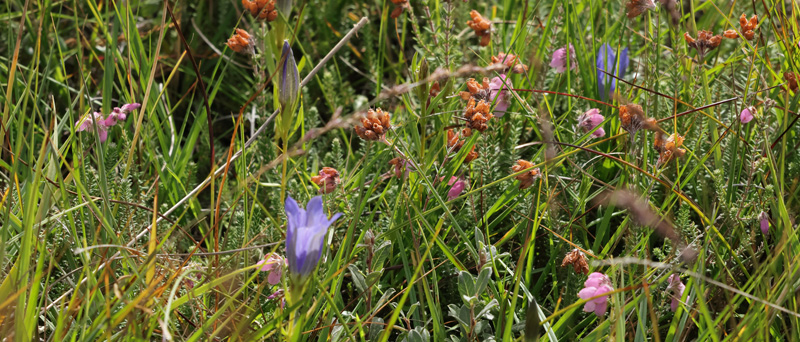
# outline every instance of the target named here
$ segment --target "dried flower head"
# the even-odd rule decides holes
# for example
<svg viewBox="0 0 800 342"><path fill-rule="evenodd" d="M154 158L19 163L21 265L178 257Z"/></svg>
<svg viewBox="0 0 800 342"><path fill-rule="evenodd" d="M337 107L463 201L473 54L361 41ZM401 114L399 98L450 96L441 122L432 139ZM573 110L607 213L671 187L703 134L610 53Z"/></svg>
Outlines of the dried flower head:
<svg viewBox="0 0 800 342"><path fill-rule="evenodd" d="M333 192L340 182L340 176L339 172L335 169L330 167L324 167L320 170L318 175L311 178L311 181L320 187L319 192L323 194L328 194Z"/></svg>
<svg viewBox="0 0 800 342"><path fill-rule="evenodd" d="M490 104L482 99L476 103L475 98L470 98L466 108L464 116L467 123L467 127L482 132L488 128L487 121L494 117L490 110Z"/></svg>
<svg viewBox="0 0 800 342"><path fill-rule="evenodd" d="M480 13L475 10L471 10L470 13L471 20L467 21L467 25L472 28L476 35L481 38L480 43L481 46L488 46L491 39L491 22L480 15Z"/></svg>
<svg viewBox="0 0 800 342"><path fill-rule="evenodd" d="M738 32L737 34L736 30L730 29L723 32L723 35L725 38L734 39L738 38Z"/></svg>
<svg viewBox="0 0 800 342"><path fill-rule="evenodd" d="M525 72L529 69L527 66L519 62L519 57L513 54L507 54L500 51L497 56L491 56L492 65L503 65L502 73L506 73L508 72L520 74Z"/></svg>
<svg viewBox="0 0 800 342"><path fill-rule="evenodd" d="M684 138L676 133L666 136L666 133L660 131L656 133L656 138L654 143L654 147L657 152L659 152L659 158L657 162L658 166L664 164L677 157L678 158L682 157L686 151L681 148Z"/></svg>
<svg viewBox="0 0 800 342"><path fill-rule="evenodd" d="M520 159L512 167L512 171L516 172L520 172L524 170L529 170L514 177L521 182L519 188L522 190L527 188L533 185L534 180L538 179L541 175L541 171L537 168L533 168L534 165L530 162L525 160Z"/></svg>
<svg viewBox="0 0 800 342"><path fill-rule="evenodd" d="M784 72L783 76L786 81L786 85L784 85L784 89L787 90L791 90L795 93L798 89L798 85L797 74L791 71L786 71L788 72Z"/></svg>
<svg viewBox="0 0 800 342"><path fill-rule="evenodd" d="M554 68L557 73L561 73L565 72L568 68L571 70L575 70L577 66L577 61L574 47L570 42L566 47L562 47L554 51L550 64L549 63L550 67Z"/></svg>
<svg viewBox="0 0 800 342"><path fill-rule="evenodd" d="M407 177L413 168L411 164L406 160L401 157L397 157L390 160L388 163L394 167L394 172L396 177L399 178Z"/></svg>
<svg viewBox="0 0 800 342"><path fill-rule="evenodd" d="M238 53L243 53L254 54L254 43L252 38L250 34L244 30L236 28L234 35L227 41L226 45L234 51Z"/></svg>
<svg viewBox="0 0 800 342"><path fill-rule="evenodd" d="M466 83L467 89L469 91L464 91L460 92L460 96L463 100L467 101L472 98L479 100L491 101L491 87L490 82L488 78L484 77L481 84L479 83L473 78L468 79Z"/></svg>
<svg viewBox="0 0 800 342"><path fill-rule="evenodd" d="M476 152L476 147L474 144L472 148L467 154L464 161L465 163L469 163L473 161L479 157L479 154L477 150Z"/></svg>
<svg viewBox="0 0 800 342"><path fill-rule="evenodd" d="M631 134L635 134L638 130L643 129L658 131L656 120L651 118L646 118L644 113L642 107L637 104L628 104L620 106L619 117L621 123L621 127Z"/></svg>
<svg viewBox="0 0 800 342"><path fill-rule="evenodd" d="M630 19L637 17L643 13L647 10L653 10L656 8L655 3L651 0L631 0L626 4L627 12L627 17Z"/></svg>
<svg viewBox="0 0 800 342"><path fill-rule="evenodd" d="M562 262L561 267L565 267L571 265L576 273L589 274L589 268L585 254L576 248L571 251L567 253Z"/></svg>
<svg viewBox="0 0 800 342"><path fill-rule="evenodd" d="M394 10L391 12L390 17L394 19L394 18L398 18L409 5L408 0L391 0L391 1L395 6Z"/></svg>
<svg viewBox="0 0 800 342"><path fill-rule="evenodd" d="M755 36L755 32L754 31L758 25L758 18L756 14L752 15L749 20L746 18L745 14L742 14L739 19L740 26L740 30L745 38L748 40L753 40Z"/></svg>
<svg viewBox="0 0 800 342"><path fill-rule="evenodd" d="M365 117L361 118L361 125L355 126L356 134L362 139L370 141L383 140L387 131L391 128L390 119L390 114L377 107L377 110L370 109Z"/></svg>
<svg viewBox="0 0 800 342"><path fill-rule="evenodd" d="M713 35L713 33L705 30L698 31L698 38L696 39L690 36L688 32L684 34L684 38L690 47L695 49L700 57L703 58L707 53L716 48L720 45L722 37L718 35Z"/></svg>
<svg viewBox="0 0 800 342"><path fill-rule="evenodd" d="M266 20L269 22L273 21L277 18L278 14L277 10L275 9L276 1L274 0L242 0L242 3L245 9L249 10L252 16L256 17L261 20Z"/></svg>
<svg viewBox="0 0 800 342"><path fill-rule="evenodd" d="M460 137L458 133L456 133L451 129L450 128L447 132L447 144L448 150L452 150L452 151L456 152L460 150L464 143L465 142L459 139Z"/></svg>
<svg viewBox="0 0 800 342"><path fill-rule="evenodd" d="M438 81L433 81L433 82L430 87L429 94L430 97L432 98L438 96L441 91L440 85Z"/></svg>

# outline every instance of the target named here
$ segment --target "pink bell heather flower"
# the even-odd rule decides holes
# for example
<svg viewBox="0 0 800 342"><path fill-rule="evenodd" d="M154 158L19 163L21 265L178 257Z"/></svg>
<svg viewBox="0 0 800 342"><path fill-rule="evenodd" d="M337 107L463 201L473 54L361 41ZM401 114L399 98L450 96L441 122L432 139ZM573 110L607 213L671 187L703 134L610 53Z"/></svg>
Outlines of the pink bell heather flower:
<svg viewBox="0 0 800 342"><path fill-rule="evenodd" d="M588 132L593 130L605 120L604 116L599 113L599 109L593 108L580 115L578 121L578 125L584 132ZM602 137L606 134L602 127L595 130L592 134L592 138L597 138Z"/></svg>
<svg viewBox="0 0 800 342"><path fill-rule="evenodd" d="M284 309L286 303L285 298L284 290L282 289L278 289L273 293L269 295L266 299L269 300L277 299L280 301L279 305L281 309Z"/></svg>
<svg viewBox="0 0 800 342"><path fill-rule="evenodd" d="M513 88L511 81L504 73L499 76L493 78L489 84L490 94L490 99L496 104L493 113L495 117L502 117L505 113L510 104L510 98L509 89Z"/></svg>
<svg viewBox="0 0 800 342"><path fill-rule="evenodd" d="M769 231L769 217L767 213L762 211L759 215L760 224L760 228L763 234L768 235Z"/></svg>
<svg viewBox="0 0 800 342"><path fill-rule="evenodd" d="M463 192L466 187L467 183L466 181L457 177L453 176L448 183L451 187L448 193L448 200L452 200L456 198Z"/></svg>
<svg viewBox="0 0 800 342"><path fill-rule="evenodd" d="M269 272L268 278L268 282L272 285L276 285L280 283L283 267L286 263L285 259L279 255L275 253L271 253L266 255L265 259L260 260L257 265L261 266L259 271L265 272Z"/></svg>
<svg viewBox="0 0 800 342"><path fill-rule="evenodd" d="M106 121L101 112L93 112L93 117L88 114L85 115L80 119L76 122L76 131L84 131L93 132L92 125L96 123L99 138L101 143L106 141L108 135L107 131L109 126L106 123Z"/></svg>
<svg viewBox="0 0 800 342"><path fill-rule="evenodd" d="M562 73L566 71L568 66L570 70L575 70L577 63L574 47L571 43L568 45L569 49L569 53L567 53L567 48L563 47L558 49L553 53L552 58L550 65L558 73ZM569 66L567 59L569 56Z"/></svg>
<svg viewBox="0 0 800 342"><path fill-rule="evenodd" d="M613 291L609 278L605 275L599 272L591 273L584 284L585 287L578 294L579 298L587 300L593 297L598 296ZM584 312L593 312L598 316L604 316L608 306L608 296L602 296L602 297L591 299L584 306Z"/></svg>
<svg viewBox="0 0 800 342"><path fill-rule="evenodd" d="M750 106L746 108L741 111L739 119L740 119L741 123L745 124L750 122L754 118L754 114L756 111L755 107Z"/></svg>
<svg viewBox="0 0 800 342"><path fill-rule="evenodd" d="M669 284L666 291L671 292L671 306L670 304L671 311L676 312L680 299L683 295L686 286L682 283L678 274L671 274L668 279Z"/></svg>

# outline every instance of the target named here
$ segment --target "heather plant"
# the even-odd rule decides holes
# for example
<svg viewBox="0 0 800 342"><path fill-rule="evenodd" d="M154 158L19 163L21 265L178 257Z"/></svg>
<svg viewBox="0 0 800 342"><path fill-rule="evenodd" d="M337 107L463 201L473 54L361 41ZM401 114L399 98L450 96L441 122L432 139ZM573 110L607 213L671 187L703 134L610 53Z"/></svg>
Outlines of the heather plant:
<svg viewBox="0 0 800 342"><path fill-rule="evenodd" d="M523 1L390 0L378 1L311 0L173 1L6 1L0 4L0 341L542 341L800 341L800 310L795 293L800 277L797 213L800 208L800 131L798 127L798 4L792 1L730 2L717 0Z"/></svg>

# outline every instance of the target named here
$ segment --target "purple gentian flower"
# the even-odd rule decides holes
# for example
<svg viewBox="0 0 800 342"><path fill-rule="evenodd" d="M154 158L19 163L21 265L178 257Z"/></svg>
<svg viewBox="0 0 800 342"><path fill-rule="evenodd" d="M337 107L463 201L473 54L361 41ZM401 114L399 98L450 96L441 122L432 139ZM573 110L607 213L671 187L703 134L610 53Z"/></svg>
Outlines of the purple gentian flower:
<svg viewBox="0 0 800 342"><path fill-rule="evenodd" d="M489 84L490 94L490 99L495 102L495 107L493 113L495 117L502 117L505 113L510 104L509 98L510 96L509 92L513 86L510 79L504 74L493 78Z"/></svg>
<svg viewBox="0 0 800 342"><path fill-rule="evenodd" d="M667 291L671 292L671 311L676 312L680 299L683 295L685 289L685 285L681 281L679 275L675 274L671 274L668 279L669 284L667 288Z"/></svg>
<svg viewBox="0 0 800 342"><path fill-rule="evenodd" d="M762 211L759 215L760 224L760 228L763 234L768 235L769 231L769 216L767 213Z"/></svg>
<svg viewBox="0 0 800 342"><path fill-rule="evenodd" d="M581 114L578 119L578 125L584 132L588 132L593 130L605 120L604 116L599 113L599 109L593 108ZM606 134L602 127L595 130L592 134L592 138L597 138L602 137Z"/></svg>
<svg viewBox="0 0 800 342"><path fill-rule="evenodd" d="M316 196L309 201L306 210L300 208L295 200L288 195L285 204L288 226L286 233L286 255L290 277L301 285L315 269L320 259L324 245L324 237L329 226L343 214L337 212L329 220L323 209L322 196Z"/></svg>
<svg viewBox="0 0 800 342"><path fill-rule="evenodd" d="M756 108L751 106L746 108L741 111L739 119L740 119L741 123L745 124L750 122L754 117L754 113L756 112Z"/></svg>
<svg viewBox="0 0 800 342"><path fill-rule="evenodd" d="M576 56L574 46L570 43L568 45L569 49L568 53L566 47L559 48L553 53L550 65L558 73L562 73L566 71L569 66L570 71L576 69L577 63Z"/></svg>
<svg viewBox="0 0 800 342"><path fill-rule="evenodd" d="M585 287L578 294L579 297L585 300L600 295L613 291L613 288L608 277L601 273L595 272L590 274L584 285ZM593 312L598 316L604 316L607 309L608 303L608 296L604 296L589 300L584 306L584 312Z"/></svg>
<svg viewBox="0 0 800 342"><path fill-rule="evenodd" d="M285 114L290 115L294 108L293 107L299 95L299 84L300 82L298 68L290 45L288 40L284 40L281 57L281 65L279 79L279 94L278 98L281 105L282 110L290 112Z"/></svg>
<svg viewBox="0 0 800 342"><path fill-rule="evenodd" d="M616 79L602 72L602 70L612 74L620 78L623 78L629 63L628 48L625 48L620 52L618 64L616 53L610 45L606 43L601 46L597 56L597 66L598 86L601 99L605 99L606 86L610 84L610 93L614 92L616 84Z"/></svg>

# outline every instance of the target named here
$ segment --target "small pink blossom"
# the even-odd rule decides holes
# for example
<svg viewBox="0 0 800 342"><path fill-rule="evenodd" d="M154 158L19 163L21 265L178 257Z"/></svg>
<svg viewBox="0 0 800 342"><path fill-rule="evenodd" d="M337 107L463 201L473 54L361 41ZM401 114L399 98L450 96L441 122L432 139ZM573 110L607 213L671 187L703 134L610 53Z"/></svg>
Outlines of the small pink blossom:
<svg viewBox="0 0 800 342"><path fill-rule="evenodd" d="M260 271L265 272L269 272L268 278L268 282L272 285L276 285L280 283L282 274L283 267L286 263L285 259L279 255L275 253L270 253L263 259L258 262L257 265L260 265Z"/></svg>
<svg viewBox="0 0 800 342"><path fill-rule="evenodd" d="M84 131L93 132L92 124L96 123L98 135L99 139L101 143L107 140L108 132L107 134L108 126L106 121L103 117L102 113L98 112L93 112L93 117L88 114L85 115L80 119L76 122L76 131Z"/></svg>
<svg viewBox="0 0 800 342"><path fill-rule="evenodd" d="M490 99L496 104L493 113L495 117L502 117L505 113L510 104L510 96L509 90L513 88L511 81L505 74L501 74L501 75L492 79L489 85L490 91Z"/></svg>
<svg viewBox="0 0 800 342"><path fill-rule="evenodd" d="M563 47L558 49L553 53L552 58L550 65L558 73L562 73L566 71L568 66L570 70L575 70L577 63L574 47L571 43L568 45L569 49L569 53L567 53L567 48ZM567 60L569 57L569 66Z"/></svg>
<svg viewBox="0 0 800 342"><path fill-rule="evenodd" d="M671 311L675 312L679 304L680 299L683 295L685 289L685 285L681 281L679 275L673 274L668 277L669 284L666 291L671 292L671 306L670 304Z"/></svg>
<svg viewBox="0 0 800 342"><path fill-rule="evenodd" d="M578 119L578 125L584 132L588 132L593 130L605 120L604 116L599 113L599 109L593 108L581 114ZM606 134L602 127L595 130L592 134L592 138L597 138L602 137Z"/></svg>
<svg viewBox="0 0 800 342"><path fill-rule="evenodd" d="M759 215L760 224L760 228L763 234L768 235L769 231L769 216L767 213L762 211Z"/></svg>
<svg viewBox="0 0 800 342"><path fill-rule="evenodd" d="M448 183L451 187L448 193L448 200L452 200L456 198L463 192L466 187L467 183L466 181L457 177L453 176Z"/></svg>
<svg viewBox="0 0 800 342"><path fill-rule="evenodd" d="M754 114L756 111L755 107L750 106L742 110L742 111L739 118L741 122L741 123L745 124L750 122L754 118Z"/></svg>
<svg viewBox="0 0 800 342"><path fill-rule="evenodd" d="M609 278L605 275L599 272L591 273L584 284L585 287L578 294L579 298L587 300L593 297L614 291ZM585 303L583 311L587 312L593 312L598 316L604 316L608 306L608 296L604 296L592 299Z"/></svg>

